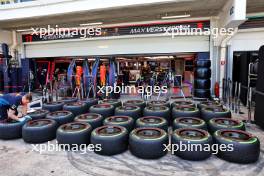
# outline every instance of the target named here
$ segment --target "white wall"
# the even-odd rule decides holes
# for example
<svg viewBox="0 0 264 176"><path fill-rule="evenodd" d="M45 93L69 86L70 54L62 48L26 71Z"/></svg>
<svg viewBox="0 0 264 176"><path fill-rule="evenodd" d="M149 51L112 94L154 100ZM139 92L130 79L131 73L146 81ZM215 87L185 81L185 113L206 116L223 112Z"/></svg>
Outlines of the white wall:
<svg viewBox="0 0 264 176"><path fill-rule="evenodd" d="M124 38L97 40L66 41L41 43L37 44L29 44L25 45L25 54L27 58L46 57L69 56L77 56L100 55L126 54L132 54L155 53L165 53L188 52L209 52L209 36L184 36L172 38L167 36L154 36L152 37Z"/></svg>
<svg viewBox="0 0 264 176"><path fill-rule="evenodd" d="M12 44L12 33L10 31L0 30L0 43L7 43L8 45Z"/></svg>

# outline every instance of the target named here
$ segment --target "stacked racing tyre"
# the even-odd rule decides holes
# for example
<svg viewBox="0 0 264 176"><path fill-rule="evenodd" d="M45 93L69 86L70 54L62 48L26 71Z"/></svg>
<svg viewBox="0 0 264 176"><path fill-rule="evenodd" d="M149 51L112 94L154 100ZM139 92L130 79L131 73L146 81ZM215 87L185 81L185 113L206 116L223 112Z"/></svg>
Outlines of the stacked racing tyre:
<svg viewBox="0 0 264 176"><path fill-rule="evenodd" d="M231 111L223 108L221 107L205 107L207 108L202 108L201 111L201 117L207 122L212 119L215 118L231 118Z"/></svg>
<svg viewBox="0 0 264 176"><path fill-rule="evenodd" d="M228 147L228 150L219 150L217 156L222 159L231 162L243 164L253 163L257 161L259 157L260 153L260 144L259 139L255 136L251 134L244 131L238 130L228 130L222 129L224 130L219 130L214 133L214 137L215 143L219 145L224 145Z"/></svg>
<svg viewBox="0 0 264 176"><path fill-rule="evenodd" d="M79 101L85 103L86 107L85 108L85 113L88 113L89 112L89 108L94 105L98 104L98 99L94 98L90 98L86 99L83 99Z"/></svg>
<svg viewBox="0 0 264 176"><path fill-rule="evenodd" d="M89 124L94 129L103 125L103 119L104 119L102 115L94 113L85 113L87 114L82 114L74 118L74 121L77 122L84 122Z"/></svg>
<svg viewBox="0 0 264 176"><path fill-rule="evenodd" d="M172 118L173 120L177 118L184 117L200 117L200 110L197 108L189 106L177 106L173 108L172 111Z"/></svg>
<svg viewBox="0 0 264 176"><path fill-rule="evenodd" d="M87 145L90 143L90 138L92 130L92 126L87 123L81 122L71 122L73 123L69 123L62 125L57 129L56 138L59 144L65 144L69 146L69 148L78 147L76 148L88 146Z"/></svg>
<svg viewBox="0 0 264 176"><path fill-rule="evenodd" d="M32 120L34 120L42 119L46 118L46 115L50 112L48 110L44 110L40 109L41 110L37 110L33 112L26 114L32 118Z"/></svg>
<svg viewBox="0 0 264 176"><path fill-rule="evenodd" d="M111 126L109 125L116 126L122 126L126 128L128 132L131 132L134 128L134 119L132 117L128 116L113 116L106 118L103 123L103 125L106 125Z"/></svg>
<svg viewBox="0 0 264 176"><path fill-rule="evenodd" d="M99 103L104 104L108 104L112 105L116 108L117 107L122 106L122 102L120 100L116 99L107 99L103 100Z"/></svg>
<svg viewBox="0 0 264 176"><path fill-rule="evenodd" d="M89 112L92 113L96 113L102 115L104 119L105 118L111 116L115 115L114 114L114 106L110 104L96 104L98 105L94 105L90 107Z"/></svg>
<svg viewBox="0 0 264 176"><path fill-rule="evenodd" d="M178 117L180 118L175 118L173 122L173 130L175 130L181 128L195 128L200 129L207 130L207 126L205 121L199 118L193 117Z"/></svg>
<svg viewBox="0 0 264 176"><path fill-rule="evenodd" d="M211 101L207 101L209 102L200 102L202 103L198 104L198 108L201 109L209 107L214 107L219 108L217 107L222 108L223 107L220 103Z"/></svg>
<svg viewBox="0 0 264 176"><path fill-rule="evenodd" d="M196 68L194 74L195 79L194 80L194 97L201 98L210 98L211 79L211 68L210 70L211 65L211 61L206 59L202 59L204 60L196 60L195 64Z"/></svg>
<svg viewBox="0 0 264 176"><path fill-rule="evenodd" d="M55 120L58 124L59 126L64 124L72 122L74 119L74 114L72 112L68 111L55 111L57 112L52 112L48 114L47 114L46 118Z"/></svg>
<svg viewBox="0 0 264 176"><path fill-rule="evenodd" d="M168 131L168 124L167 120L161 117L153 116L144 116L146 117L142 117L138 119L137 118L136 124L136 128L150 127L151 128L159 128L165 130L163 131Z"/></svg>
<svg viewBox="0 0 264 176"><path fill-rule="evenodd" d="M103 127L99 127L93 130L91 136L91 144L95 145L96 146L100 145L101 149L102 150L95 150L94 152L101 155L107 155L109 156L118 154L122 153L126 151L128 147L128 132L125 127L119 126L101 126Z"/></svg>
<svg viewBox="0 0 264 176"><path fill-rule="evenodd" d="M171 123L170 112L170 108L166 106L149 106L145 107L145 108L143 112L143 116L155 116L164 118L170 125Z"/></svg>
<svg viewBox="0 0 264 176"><path fill-rule="evenodd" d="M211 135L206 131L201 129L189 128L180 128L176 130L175 130L172 135L172 150L173 154L183 159L188 160L197 161L204 160L210 157L212 152L210 146L212 145L213 141ZM177 145L177 147L186 146L184 147L189 146L185 149L187 150L179 150L174 149ZM197 147L190 147L191 146L200 146L195 149ZM189 151L189 147L192 148Z"/></svg>
<svg viewBox="0 0 264 176"><path fill-rule="evenodd" d="M129 139L129 148L132 154L139 158L148 159L157 159L163 157L167 152L168 151L164 150L165 147L163 146L168 144L168 134L163 130L159 128L153 128L147 127L149 128L137 128L133 130L130 134Z"/></svg>
<svg viewBox="0 0 264 176"><path fill-rule="evenodd" d="M23 122L19 122L12 120L4 120L0 121L0 139L8 140L13 139L21 138L22 136L22 128L25 123Z"/></svg>
<svg viewBox="0 0 264 176"><path fill-rule="evenodd" d="M120 106L116 108L115 109L115 115L118 116L128 116L132 117L135 121L136 120L140 117L141 117L141 109L137 106L130 105L128 106Z"/></svg>
<svg viewBox="0 0 264 176"><path fill-rule="evenodd" d="M141 111L143 111L143 110L146 106L146 105L145 101L141 100L128 100L122 104L125 106L132 105L132 106L136 106L140 107Z"/></svg>
<svg viewBox="0 0 264 176"><path fill-rule="evenodd" d="M45 103L42 105L42 109L47 110L50 112L61 111L63 109L64 103L65 102L58 102L60 101L56 102Z"/></svg>
<svg viewBox="0 0 264 176"><path fill-rule="evenodd" d="M172 109L173 108L176 106L188 106L195 107L195 104L189 101L174 101L171 105Z"/></svg>
<svg viewBox="0 0 264 176"><path fill-rule="evenodd" d="M87 107L85 102L70 102L72 103L67 103L63 106L63 110L72 112L75 115L73 116L78 116L78 115L86 113L87 109L86 109Z"/></svg>
<svg viewBox="0 0 264 176"><path fill-rule="evenodd" d="M147 103L149 104L146 105L151 106L168 106L166 107L170 108L170 103L168 101L158 100L153 100Z"/></svg>
<svg viewBox="0 0 264 176"><path fill-rule="evenodd" d="M28 122L23 126L22 133L23 140L27 143L42 143L53 140L56 136L56 132L58 125L56 121L51 119L40 119L36 120L33 120Z"/></svg>
<svg viewBox="0 0 264 176"><path fill-rule="evenodd" d="M245 131L245 124L241 121L229 118L215 118L211 119L208 123L208 126L211 133L213 133L218 130L224 129L237 130L241 130Z"/></svg>

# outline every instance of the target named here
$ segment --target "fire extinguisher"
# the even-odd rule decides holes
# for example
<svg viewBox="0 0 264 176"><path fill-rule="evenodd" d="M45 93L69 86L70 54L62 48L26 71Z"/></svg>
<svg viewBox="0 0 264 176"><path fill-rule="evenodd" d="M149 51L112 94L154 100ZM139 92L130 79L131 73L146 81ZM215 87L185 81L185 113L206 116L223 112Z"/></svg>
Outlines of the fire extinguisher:
<svg viewBox="0 0 264 176"><path fill-rule="evenodd" d="M220 89L219 84L220 83L216 82L214 88L215 95L218 99L219 97Z"/></svg>

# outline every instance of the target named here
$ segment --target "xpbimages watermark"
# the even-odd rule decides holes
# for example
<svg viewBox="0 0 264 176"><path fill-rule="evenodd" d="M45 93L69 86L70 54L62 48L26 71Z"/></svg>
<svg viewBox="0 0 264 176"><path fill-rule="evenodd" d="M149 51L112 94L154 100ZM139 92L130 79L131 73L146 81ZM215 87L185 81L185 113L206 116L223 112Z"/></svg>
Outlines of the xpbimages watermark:
<svg viewBox="0 0 264 176"><path fill-rule="evenodd" d="M56 140L56 143L51 143L49 140L48 143L42 144L31 144L32 148L32 151L37 152L40 154L42 154L48 152L54 152L67 151L80 152L80 154L85 154L91 151L101 151L102 149L102 148L101 144L88 144L90 145L84 144L79 144L81 145L75 144L59 144Z"/></svg>

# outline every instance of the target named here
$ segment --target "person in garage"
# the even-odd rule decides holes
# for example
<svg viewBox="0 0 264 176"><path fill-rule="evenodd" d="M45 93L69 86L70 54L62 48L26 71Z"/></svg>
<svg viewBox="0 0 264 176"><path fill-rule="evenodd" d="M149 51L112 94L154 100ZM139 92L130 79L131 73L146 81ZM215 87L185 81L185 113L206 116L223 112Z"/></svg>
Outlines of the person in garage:
<svg viewBox="0 0 264 176"><path fill-rule="evenodd" d="M4 120L6 119L10 120L21 121L25 120L25 118L21 118L27 114L27 109L28 105L32 100L32 95L29 93L10 93L8 94L0 94L0 120ZM18 112L18 106L20 106L21 104L22 108L21 112ZM27 118L29 118L28 116Z"/></svg>

